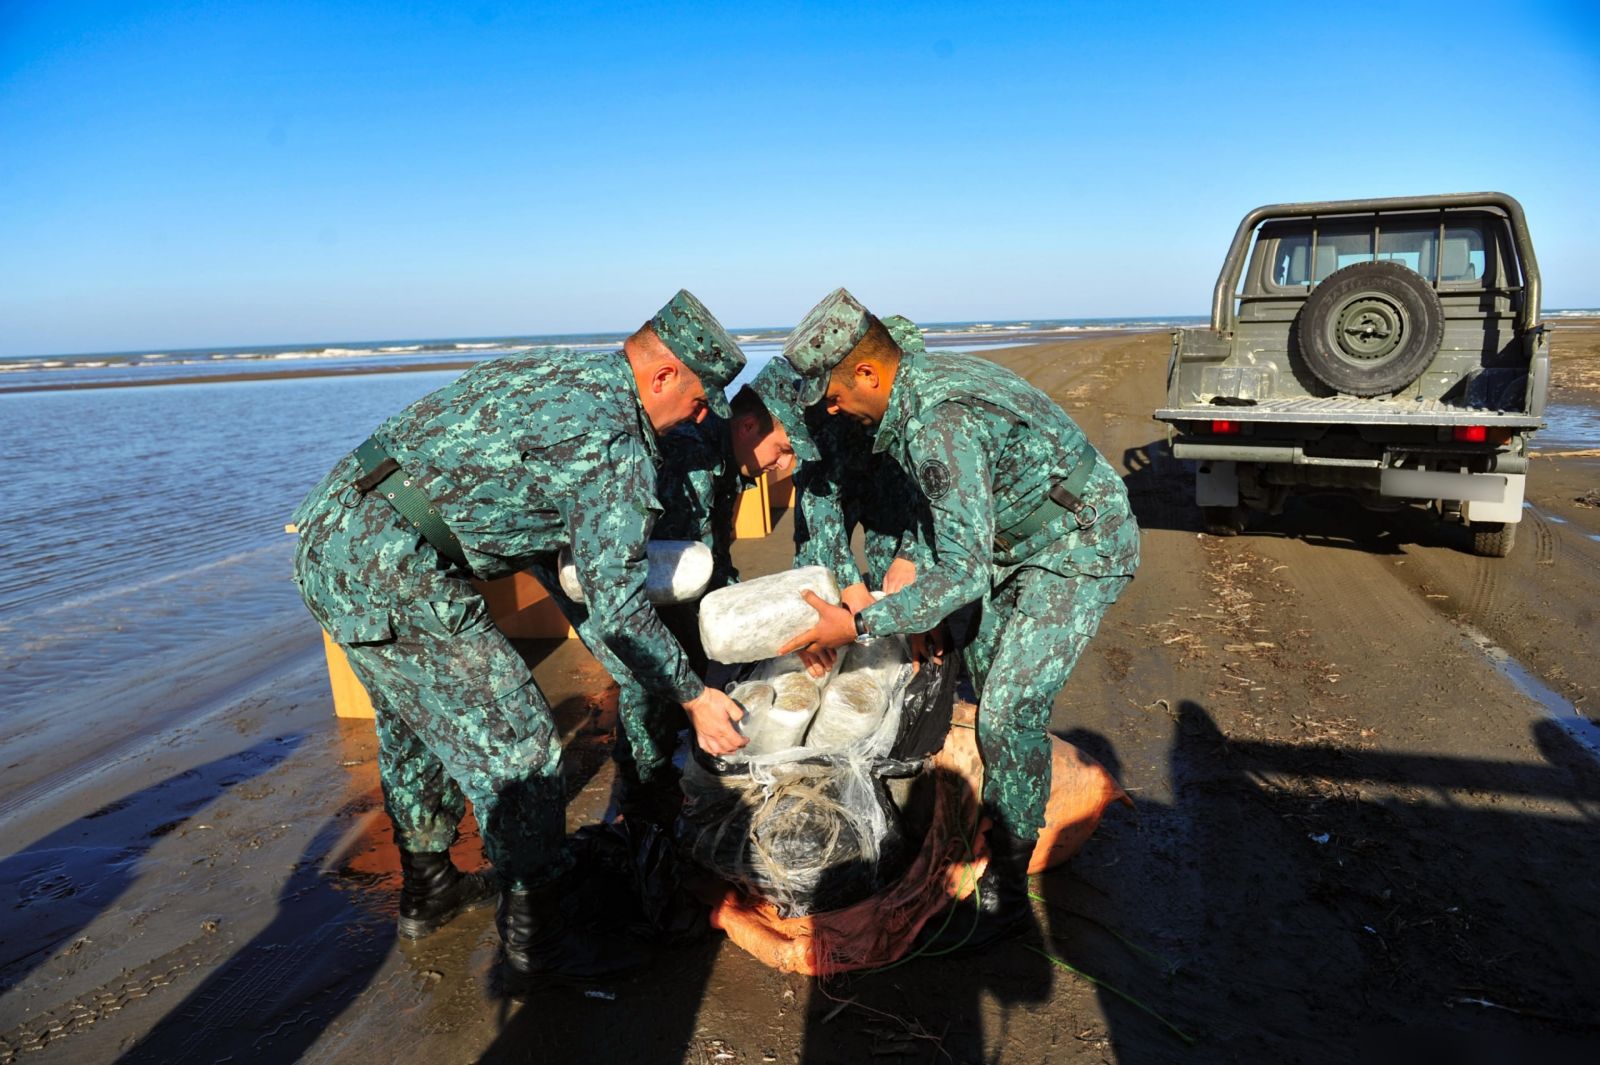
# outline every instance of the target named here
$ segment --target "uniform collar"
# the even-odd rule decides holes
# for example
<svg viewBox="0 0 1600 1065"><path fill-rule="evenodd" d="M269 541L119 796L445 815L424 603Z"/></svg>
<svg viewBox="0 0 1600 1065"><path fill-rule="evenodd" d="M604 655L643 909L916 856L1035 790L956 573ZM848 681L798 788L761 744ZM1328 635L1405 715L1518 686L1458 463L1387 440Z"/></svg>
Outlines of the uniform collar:
<svg viewBox="0 0 1600 1065"><path fill-rule="evenodd" d="M922 355L905 350L902 354L892 385L890 398L885 414L874 435L873 453L881 453L887 451L904 441L908 434L908 424L916 413L916 384L923 367Z"/></svg>

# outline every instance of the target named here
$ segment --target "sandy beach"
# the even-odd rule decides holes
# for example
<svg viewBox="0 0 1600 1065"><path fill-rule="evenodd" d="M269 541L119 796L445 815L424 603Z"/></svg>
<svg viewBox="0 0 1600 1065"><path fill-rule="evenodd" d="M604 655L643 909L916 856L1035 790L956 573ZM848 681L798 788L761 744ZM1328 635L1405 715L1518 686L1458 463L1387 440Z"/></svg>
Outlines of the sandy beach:
<svg viewBox="0 0 1600 1065"><path fill-rule="evenodd" d="M1457 1047L1456 1061L1573 1060L1600 1040L1600 911L1593 892L1595 826L1600 817L1600 655L1593 642L1600 576L1600 444L1582 437L1600 409L1600 321L1555 322L1552 400L1577 435L1537 447L1520 544L1504 561L1470 556L1461 533L1413 512L1380 516L1340 503L1300 505L1234 539L1202 535L1189 475L1148 413L1160 405L1169 341L1164 333L1110 335L984 353L1027 377L1066 408L1126 479L1144 535L1142 569L1054 706L1052 729L1104 762L1138 803L1136 812L1113 810L1076 860L1036 881L1038 931L979 957L929 959L824 983L767 969L715 933L615 985L502 1000L492 982L496 940L490 911L477 911L417 945L393 936L398 874L378 791L372 725L333 717L318 632L307 615L240 636L232 653L190 657L177 672L95 691L118 706L120 727L82 729L64 712L33 736L7 734L0 804L0 1062L477 1061L725 1063L932 1062L1146 1062L1411 1060L1408 1047ZM615 689L575 640L524 647L568 742L569 828L600 821L609 803ZM734 557L746 576L787 568L792 548L787 517L770 537L738 543ZM456 850L462 863L480 861L471 825Z"/></svg>

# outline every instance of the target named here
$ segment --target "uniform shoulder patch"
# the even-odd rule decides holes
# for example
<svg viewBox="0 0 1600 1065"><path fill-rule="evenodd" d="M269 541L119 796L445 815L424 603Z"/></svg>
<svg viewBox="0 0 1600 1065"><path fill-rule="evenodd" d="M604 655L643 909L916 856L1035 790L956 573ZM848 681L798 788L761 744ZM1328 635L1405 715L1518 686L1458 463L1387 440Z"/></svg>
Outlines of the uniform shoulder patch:
<svg viewBox="0 0 1600 1065"><path fill-rule="evenodd" d="M950 469L944 462L935 459L926 461L918 467L917 478L919 485L928 499L934 501L941 499L948 493L952 485Z"/></svg>

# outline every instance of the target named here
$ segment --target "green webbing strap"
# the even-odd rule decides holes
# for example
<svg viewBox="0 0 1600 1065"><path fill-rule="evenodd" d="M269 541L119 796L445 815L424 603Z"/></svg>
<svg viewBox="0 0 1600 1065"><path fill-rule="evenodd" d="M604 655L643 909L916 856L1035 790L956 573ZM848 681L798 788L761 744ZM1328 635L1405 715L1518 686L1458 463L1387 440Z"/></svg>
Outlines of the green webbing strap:
<svg viewBox="0 0 1600 1065"><path fill-rule="evenodd" d="M1098 516L1093 507L1082 502L1082 493L1092 474L1094 466L1093 457L1085 454L1067 478L1052 486L1044 501L1032 512L1011 528L995 536L996 546L1002 551L1007 551L1013 546L1024 542L1062 514L1072 513L1081 529L1093 524Z"/></svg>
<svg viewBox="0 0 1600 1065"><path fill-rule="evenodd" d="M459 565L465 565L465 556L457 537L439 515L437 510L424 494L412 485L409 473L396 464L395 469L368 490L382 497L443 556ZM380 444L370 438L357 448L355 454L364 474L371 474L387 461L393 461Z"/></svg>

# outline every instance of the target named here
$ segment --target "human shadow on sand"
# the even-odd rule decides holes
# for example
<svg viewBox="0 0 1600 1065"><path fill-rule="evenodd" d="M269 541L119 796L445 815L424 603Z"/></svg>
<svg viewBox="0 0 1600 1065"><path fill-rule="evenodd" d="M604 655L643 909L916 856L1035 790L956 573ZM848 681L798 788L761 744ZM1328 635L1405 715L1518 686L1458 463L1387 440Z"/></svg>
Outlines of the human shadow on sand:
<svg viewBox="0 0 1600 1065"><path fill-rule="evenodd" d="M277 910L271 922L213 971L143 1037L117 1059L119 1063L164 1063L182 1061L297 1061L315 1045L336 1018L363 992L395 944L394 915L388 906L375 903L366 883L346 881L338 868L328 868L328 858L338 853L353 824L349 809L328 817L309 841L279 893Z"/></svg>
<svg viewBox="0 0 1600 1065"><path fill-rule="evenodd" d="M1600 957L1600 922L1587 875L1600 816L1600 771L1589 748L1552 720L1532 724L1532 739L1545 764L1375 751L1331 736L1290 743L1229 738L1199 703L1183 702L1174 715L1170 765L1174 803L1141 802L1137 823L1121 819L1102 827L1088 869L1071 866L1038 879L1051 949L1066 960L1165 1016L1194 1046L1116 992L1099 992L1106 1029L1087 1023L1080 1036L1120 1062L1264 1061L1439 1061L1573 1060L1600 1035L1600 996L1590 978ZM1549 812L1518 809L1527 800Z"/></svg>
<svg viewBox="0 0 1600 1065"><path fill-rule="evenodd" d="M264 740L249 748L175 774L123 798L111 801L17 852L0 859L0 891L14 902L0 910L0 936L4 957L0 959L0 994L4 994L73 940L101 914L112 907L138 877L146 854L194 813L212 803L224 792L271 770L297 748L304 737L294 734Z"/></svg>

